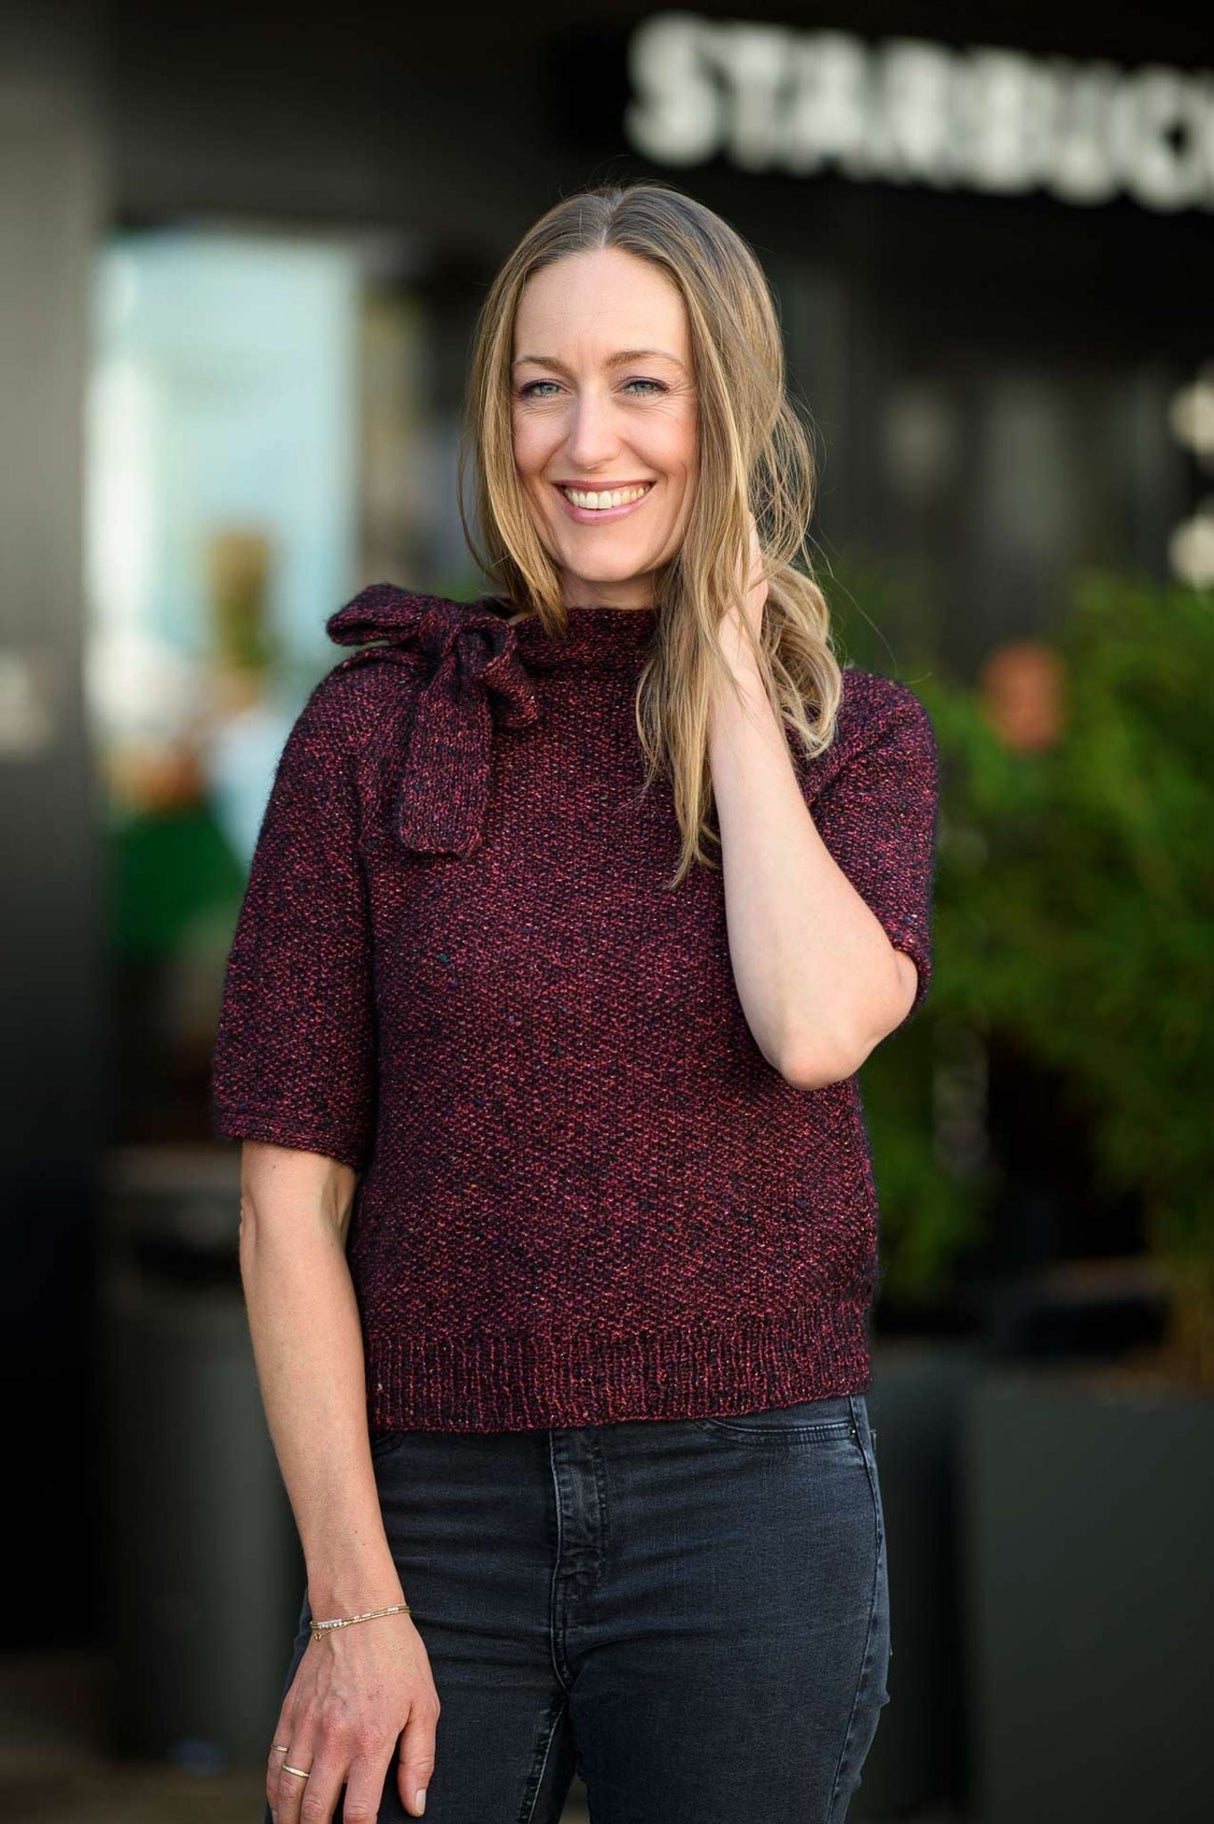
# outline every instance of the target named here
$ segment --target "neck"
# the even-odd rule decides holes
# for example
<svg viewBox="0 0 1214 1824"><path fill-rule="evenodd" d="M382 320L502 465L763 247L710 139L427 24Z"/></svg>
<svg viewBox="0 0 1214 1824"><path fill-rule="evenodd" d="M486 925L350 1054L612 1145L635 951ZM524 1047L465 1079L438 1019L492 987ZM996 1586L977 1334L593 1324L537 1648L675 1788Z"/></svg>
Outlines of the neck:
<svg viewBox="0 0 1214 1824"><path fill-rule="evenodd" d="M654 609L655 575L651 572L600 583L583 576L576 576L567 571L559 571L563 605L570 613L582 608L612 608L623 612Z"/></svg>

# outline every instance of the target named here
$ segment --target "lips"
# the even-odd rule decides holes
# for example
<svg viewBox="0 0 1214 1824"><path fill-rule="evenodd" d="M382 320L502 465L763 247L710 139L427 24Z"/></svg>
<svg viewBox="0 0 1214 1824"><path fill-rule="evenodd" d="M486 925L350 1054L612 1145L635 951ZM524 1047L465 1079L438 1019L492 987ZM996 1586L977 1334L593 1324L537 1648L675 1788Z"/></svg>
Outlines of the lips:
<svg viewBox="0 0 1214 1824"><path fill-rule="evenodd" d="M600 526L639 511L653 491L656 483L649 481L630 484L616 484L610 488L583 489L572 484L554 484L563 512L576 523L586 526Z"/></svg>
<svg viewBox="0 0 1214 1824"><path fill-rule="evenodd" d="M644 497L654 483L647 481L633 483L623 482L607 486L601 485L594 487L570 483L556 483L559 490L572 505L588 511L607 511L630 504Z"/></svg>

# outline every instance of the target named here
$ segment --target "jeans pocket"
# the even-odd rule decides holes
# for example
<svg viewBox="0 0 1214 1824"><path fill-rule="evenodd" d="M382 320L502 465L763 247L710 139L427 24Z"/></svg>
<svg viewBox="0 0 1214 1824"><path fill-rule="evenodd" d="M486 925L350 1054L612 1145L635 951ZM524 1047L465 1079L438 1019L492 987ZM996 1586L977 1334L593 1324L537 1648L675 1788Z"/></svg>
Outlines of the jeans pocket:
<svg viewBox="0 0 1214 1824"><path fill-rule="evenodd" d="M848 1443L860 1447L853 1396L834 1396L763 1409L737 1415L708 1416L693 1421L702 1433L737 1443L776 1447L792 1445Z"/></svg>
<svg viewBox="0 0 1214 1824"><path fill-rule="evenodd" d="M373 1435L370 1439L370 1452L372 1463L377 1462L390 1455L410 1434L406 1431L396 1430Z"/></svg>

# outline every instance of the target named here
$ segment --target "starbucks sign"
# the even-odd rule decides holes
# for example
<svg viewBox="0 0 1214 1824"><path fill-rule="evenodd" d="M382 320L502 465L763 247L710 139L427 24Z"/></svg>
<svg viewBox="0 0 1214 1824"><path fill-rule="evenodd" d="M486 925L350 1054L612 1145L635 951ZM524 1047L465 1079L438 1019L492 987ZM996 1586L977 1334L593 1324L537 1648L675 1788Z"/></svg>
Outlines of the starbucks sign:
<svg viewBox="0 0 1214 1824"><path fill-rule="evenodd" d="M1153 63L1130 71L1102 61L1038 58L1005 48L974 46L959 49L908 37L869 42L844 32L708 19L691 13L665 12L642 21L628 42L632 95L624 126L632 148L655 163L687 168L720 156L744 170L809 176L832 171L857 181L881 181L1010 195L1041 189L1070 204L1094 206L1123 194L1152 210L1214 209L1214 72L1186 72Z"/></svg>

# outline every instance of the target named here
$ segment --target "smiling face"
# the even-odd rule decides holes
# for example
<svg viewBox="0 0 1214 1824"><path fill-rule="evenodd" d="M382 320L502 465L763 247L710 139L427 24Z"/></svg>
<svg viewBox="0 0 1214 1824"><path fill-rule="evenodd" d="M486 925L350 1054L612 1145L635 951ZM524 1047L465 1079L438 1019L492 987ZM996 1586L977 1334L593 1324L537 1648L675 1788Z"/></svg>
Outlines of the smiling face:
<svg viewBox="0 0 1214 1824"><path fill-rule="evenodd" d="M558 569L565 605L649 606L654 600L654 572L680 549L690 507L696 467L696 409L690 340L684 303L673 283L651 262L612 247L565 257L531 275L522 290L515 322L512 377L513 451L523 493L542 543Z"/></svg>

